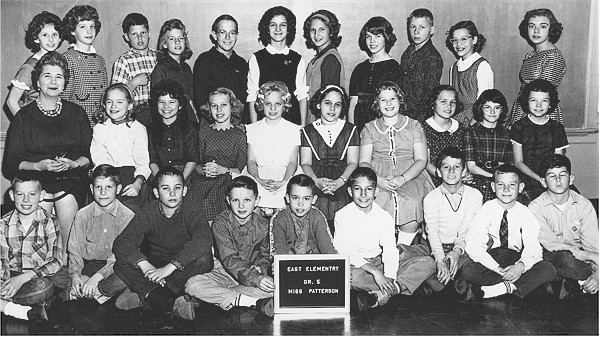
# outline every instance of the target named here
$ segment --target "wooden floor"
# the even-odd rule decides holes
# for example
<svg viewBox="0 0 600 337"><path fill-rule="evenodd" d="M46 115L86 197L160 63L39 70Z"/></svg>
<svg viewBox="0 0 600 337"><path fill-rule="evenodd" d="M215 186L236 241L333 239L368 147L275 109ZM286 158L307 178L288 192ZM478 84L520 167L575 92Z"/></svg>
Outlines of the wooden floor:
<svg viewBox="0 0 600 337"><path fill-rule="evenodd" d="M235 308L226 312L215 306L204 304L197 309L195 321L188 321L140 308L130 311L122 311L114 307L114 299L102 305L89 300L56 304L51 310L49 323L36 324L18 320L2 315L2 335L40 334L45 335L81 335L92 334L109 335L130 334L153 335L182 335L186 334L203 335L564 335L598 335L598 295L584 295L561 301L548 295L531 294L527 299L520 299L512 295L506 295L476 303L462 303L455 300L452 294L438 294L423 298L397 296L383 307L361 313L353 313L340 318L293 319L287 315L278 315L273 319L264 316L251 308Z"/></svg>

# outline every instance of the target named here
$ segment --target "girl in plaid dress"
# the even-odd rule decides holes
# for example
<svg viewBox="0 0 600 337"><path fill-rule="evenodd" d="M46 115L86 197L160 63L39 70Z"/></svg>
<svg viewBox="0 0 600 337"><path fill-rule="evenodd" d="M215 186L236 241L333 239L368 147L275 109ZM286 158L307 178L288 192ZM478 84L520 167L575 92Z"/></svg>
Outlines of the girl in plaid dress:
<svg viewBox="0 0 600 337"><path fill-rule="evenodd" d="M236 127L232 123L231 118L234 111L243 109L243 105L236 97L231 89L220 87L209 94L207 106L201 108L207 120L212 121L210 125L202 126L198 133L198 162L195 170L196 174L190 190L200 203L206 217L210 224L218 214L227 209L225 191L233 176L238 176L247 164L247 138L243 126Z"/></svg>

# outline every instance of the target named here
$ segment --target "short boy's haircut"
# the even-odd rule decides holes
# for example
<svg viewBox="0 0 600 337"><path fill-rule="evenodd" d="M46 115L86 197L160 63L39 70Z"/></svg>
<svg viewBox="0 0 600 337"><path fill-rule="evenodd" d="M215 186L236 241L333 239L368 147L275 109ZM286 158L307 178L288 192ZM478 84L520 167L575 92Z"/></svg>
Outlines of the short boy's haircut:
<svg viewBox="0 0 600 337"><path fill-rule="evenodd" d="M291 107L292 106L291 99L291 94L286 84L280 81L270 81L263 84L259 89L257 95L257 99L255 102L255 106L258 112L264 115L264 100L270 93L275 92L280 93L284 103L283 111L282 115L284 116Z"/></svg>
<svg viewBox="0 0 600 337"><path fill-rule="evenodd" d="M40 59L35 65L33 70L31 74L32 80L32 84L34 89L38 90L38 81L41 74L44 66L48 65L53 66L57 66L61 68L63 72L63 76L65 84L63 85L66 87L68 83L70 75L67 61L64 56L59 53L55 51L50 51L43 55Z"/></svg>
<svg viewBox="0 0 600 337"><path fill-rule="evenodd" d="M25 46L29 49L34 53L38 52L41 48L39 44L35 42L39 34L45 25L53 25L55 30L59 33L59 39L57 49L59 48L62 43L62 40L65 34L64 26L61 19L56 15L47 11L43 11L33 17L32 21L28 25L27 29L25 32Z"/></svg>
<svg viewBox="0 0 600 337"><path fill-rule="evenodd" d="M543 159L541 163L538 174L544 178L547 172L547 171L554 168L558 168L565 167L570 176L571 172L571 164L570 160L566 156L559 154L552 154Z"/></svg>
<svg viewBox="0 0 600 337"><path fill-rule="evenodd" d="M456 159L460 159L463 166L464 167L466 167L466 157L463 151L461 151L458 147L452 146L448 147L446 147L441 151L436 159L435 166L437 169L441 169L442 163L445 158L450 157Z"/></svg>
<svg viewBox="0 0 600 337"><path fill-rule="evenodd" d="M281 6L277 6L269 9L264 13L259 22L258 26L259 36L258 40L266 47L270 42L269 26L272 19L276 16L281 15L285 17L287 22L287 29L286 44L289 48L295 39L296 31L296 17L291 10L285 7Z"/></svg>
<svg viewBox="0 0 600 337"><path fill-rule="evenodd" d="M393 28L389 21L383 17L377 16L378 17L373 17L367 21L360 31L359 40L359 46L361 50L365 52L371 57L371 52L367 45L366 41L367 33L370 33L374 35L378 35L380 34L384 37L385 41L385 50L387 54L394 45L397 40L396 36L393 32Z"/></svg>
<svg viewBox="0 0 600 337"><path fill-rule="evenodd" d="M322 100L324 99L327 94L334 91L340 93L342 97L342 109L339 118L343 120L348 111L349 107L349 99L347 94L344 88L336 85L331 84L324 87L316 91L309 103L310 105L310 111L317 119L321 118L321 110L317 106L321 104Z"/></svg>
<svg viewBox="0 0 600 337"><path fill-rule="evenodd" d="M288 183L286 187L286 192L289 196L290 194L293 186L296 185L302 187L309 187L314 195L315 193L316 185L313 179L307 175L305 174L299 174L294 176L288 181Z"/></svg>
<svg viewBox="0 0 600 337"><path fill-rule="evenodd" d="M464 108L464 104L460 101L459 96L457 90L453 86L447 85L438 85L432 89L430 93L427 101L430 108L428 112L428 116L434 116L436 107L436 102L440 94L444 91L449 91L454 92L455 96L456 105L455 112L453 116L455 116L461 112L462 112Z"/></svg>
<svg viewBox="0 0 600 337"><path fill-rule="evenodd" d="M252 191L255 197L258 197L259 193L258 190L258 186L255 180L248 176L240 175L231 181L226 188L225 195L230 196L231 191L235 188L244 188Z"/></svg>
<svg viewBox="0 0 600 337"><path fill-rule="evenodd" d="M541 92L548 93L550 97L550 106L548 110L548 114L552 114L555 110L560 100L558 96L558 92L556 86L549 81L544 79L538 78L526 84L518 100L523 110L526 114L530 113L528 101L531 92Z"/></svg>
<svg viewBox="0 0 600 337"><path fill-rule="evenodd" d="M368 167L357 167L352 173L349 177L348 180L347 185L348 187L352 187L358 178L363 177L367 178L369 181L375 185L377 185L377 175L374 170Z"/></svg>
<svg viewBox="0 0 600 337"><path fill-rule="evenodd" d="M477 43L473 47L473 51L478 53L482 51L486 44L486 39L483 35L479 33L477 28L472 21L461 21L456 24L450 28L449 32L447 33L447 37L445 43L447 48L458 58L458 56L455 51L452 42L450 41L453 37L454 31L460 29L466 29L471 37L477 37Z"/></svg>
<svg viewBox="0 0 600 337"><path fill-rule="evenodd" d="M411 12L411 13L407 18L407 29L410 25L410 21L414 18L426 18L428 19L428 23L432 26L434 25L434 17L431 11L425 8L418 8Z"/></svg>
<svg viewBox="0 0 600 337"><path fill-rule="evenodd" d="M303 35L307 48L316 50L317 48L312 41L310 34L310 30L311 24L314 19L317 19L321 21L328 27L331 44L333 48L337 48L340 44L342 40L342 38L339 34L341 26L337 17L335 14L327 10L321 9L323 10L318 10L312 13L307 18L304 23L303 30Z"/></svg>
<svg viewBox="0 0 600 337"><path fill-rule="evenodd" d="M128 104L134 104L133 94L127 85L123 83L112 83L104 92L100 104L101 108L95 113L94 118L98 123L103 123L109 119L109 118L106 112L106 102L108 95L111 91L116 90L122 92L125 96ZM135 120L134 107L126 113L125 119L128 126Z"/></svg>
<svg viewBox="0 0 600 337"><path fill-rule="evenodd" d="M512 164L504 163L506 164L499 165L494 172L494 181L498 181L497 180L499 174L513 173L517 175L519 183L520 182L522 182L522 178L520 170L515 166Z"/></svg>
<svg viewBox="0 0 600 337"><path fill-rule="evenodd" d="M483 106L488 102L500 104L502 110L497 121L497 125L502 125L502 124L506 117L508 112L508 107L506 99L504 95L497 89L488 89L483 91L479 97L475 102L473 108L473 113L474 119L478 122L482 122L484 115L483 110Z"/></svg>
<svg viewBox="0 0 600 337"><path fill-rule="evenodd" d="M182 31L184 35L185 41L184 46L184 50L181 55L182 62L183 61L190 59L194 52L191 50L186 27L181 20L177 19L171 19L164 22L160 30L159 37L157 45L158 57L161 58L169 57L168 48L162 46L166 43L166 33L173 29L178 29Z"/></svg>
<svg viewBox="0 0 600 337"><path fill-rule="evenodd" d="M109 164L100 164L92 171L91 178L90 176L92 185L94 185L95 181L98 177L108 178L112 180L116 185L120 185L119 171L117 168Z"/></svg>
<svg viewBox="0 0 600 337"><path fill-rule="evenodd" d="M125 18L123 21L122 26L123 33L125 34L129 33L131 27L133 26L142 25L148 30L149 30L149 24L147 18L143 15L139 13L129 13Z"/></svg>
<svg viewBox="0 0 600 337"><path fill-rule="evenodd" d="M75 36L70 33L75 31L77 24L82 21L95 21L95 26L96 36L100 32L101 24L97 10L93 7L88 5L77 5L72 8L65 16L62 20L66 30L63 38L67 41L72 44L76 42Z"/></svg>
<svg viewBox="0 0 600 337"><path fill-rule="evenodd" d="M40 175L38 172L34 171L19 170L15 175L12 180L11 183L11 189L14 193L16 183L33 182L37 182L39 186L40 191L41 189L42 191L43 187Z"/></svg>
<svg viewBox="0 0 600 337"><path fill-rule="evenodd" d="M381 113L378 106L379 96L382 91L387 90L391 90L395 92L399 101L399 109L401 113L407 109L405 101L405 96L399 85L393 81L383 81L375 90L373 98L372 107L377 113L379 117L381 117Z"/></svg>
<svg viewBox="0 0 600 337"><path fill-rule="evenodd" d="M232 16L228 14L223 14L216 18L211 27L211 32L213 32L217 33L219 23L222 21L230 21L234 22L236 27L235 32L238 33L239 31L238 29L239 25L236 19ZM209 38L210 40L213 44L217 44L217 40L211 35L213 34L209 34Z"/></svg>
<svg viewBox="0 0 600 337"><path fill-rule="evenodd" d="M185 183L185 180L182 171L181 171L175 167L171 166L165 166L158 171L154 179L154 188L158 188L161 179L166 176L170 176L177 177L181 179L182 183Z"/></svg>
<svg viewBox="0 0 600 337"><path fill-rule="evenodd" d="M549 35L548 38L551 43L556 43L560 38L562 34L563 28L562 24L558 22L551 10L544 8L531 10L526 12L523 19L519 25L519 30L520 36L526 40L528 44L533 45L533 43L529 40L528 31L529 20L533 17L544 16L548 18L550 23Z"/></svg>

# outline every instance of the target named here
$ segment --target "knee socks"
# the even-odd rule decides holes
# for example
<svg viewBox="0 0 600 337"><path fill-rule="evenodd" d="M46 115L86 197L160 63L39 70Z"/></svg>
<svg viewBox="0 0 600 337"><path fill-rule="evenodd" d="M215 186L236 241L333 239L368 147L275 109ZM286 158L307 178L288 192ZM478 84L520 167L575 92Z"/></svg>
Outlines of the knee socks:
<svg viewBox="0 0 600 337"><path fill-rule="evenodd" d="M505 281L489 286L481 286L481 290L485 293L484 294L483 298L487 298L496 297L507 293L511 293L516 290L517 290L516 286L512 283L511 283Z"/></svg>

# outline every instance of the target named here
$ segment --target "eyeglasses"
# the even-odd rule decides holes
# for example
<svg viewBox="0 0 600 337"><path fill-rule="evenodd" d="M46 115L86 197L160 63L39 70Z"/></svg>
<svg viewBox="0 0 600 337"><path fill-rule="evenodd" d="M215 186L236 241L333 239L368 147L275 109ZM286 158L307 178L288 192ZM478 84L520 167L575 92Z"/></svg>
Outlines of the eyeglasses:
<svg viewBox="0 0 600 337"><path fill-rule="evenodd" d="M483 111L488 113L492 111L493 108L494 112L498 112L499 113L503 111L503 110L502 106L498 105L493 107L488 105L485 105L482 107Z"/></svg>
<svg viewBox="0 0 600 337"><path fill-rule="evenodd" d="M470 37L462 37L457 39L457 38L450 39L450 42L453 44L451 45L456 45L460 43L461 44L465 44L468 40L472 38L472 36L468 36Z"/></svg>
<svg viewBox="0 0 600 337"><path fill-rule="evenodd" d="M230 36L228 37L235 38L238 34L238 32L234 31L230 31L228 32L223 30L219 30L215 33L221 38L223 38L227 37L228 34Z"/></svg>

